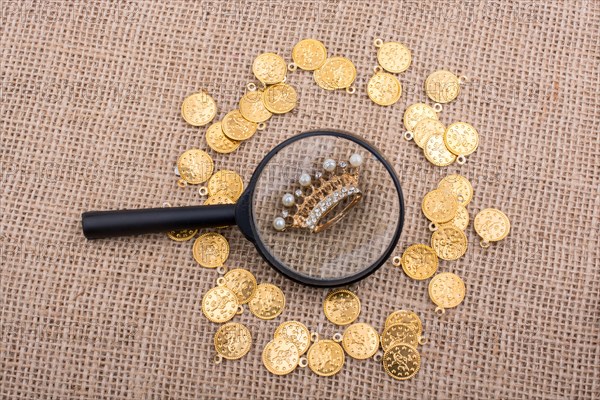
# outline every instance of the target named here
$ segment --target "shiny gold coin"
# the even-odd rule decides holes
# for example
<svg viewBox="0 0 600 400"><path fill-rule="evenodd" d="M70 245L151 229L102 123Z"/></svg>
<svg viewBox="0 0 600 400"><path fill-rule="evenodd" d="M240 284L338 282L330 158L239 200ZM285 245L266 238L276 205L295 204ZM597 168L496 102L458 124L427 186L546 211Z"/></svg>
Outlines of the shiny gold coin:
<svg viewBox="0 0 600 400"><path fill-rule="evenodd" d="M400 73L406 71L411 64L412 60L411 52L404 44L396 42L386 42L379 47L377 55L378 62L382 68L389 72L396 73Z"/></svg>
<svg viewBox="0 0 600 400"><path fill-rule="evenodd" d="M210 126L207 130L205 136L206 141L210 148L219 153L225 154L230 153L238 149L242 141L233 140L229 138L223 133L221 120Z"/></svg>
<svg viewBox="0 0 600 400"><path fill-rule="evenodd" d="M460 86L459 79L456 75L449 71L443 70L439 70L429 75L425 82L425 91L430 99L438 103L448 103L456 99L460 92Z"/></svg>
<svg viewBox="0 0 600 400"><path fill-rule="evenodd" d="M307 327L303 324L299 322L295 321L286 321L279 326L276 330L274 334L274 338L282 337L293 343L298 348L299 355L303 355L307 351L310 346L311 342L310 333Z"/></svg>
<svg viewBox="0 0 600 400"><path fill-rule="evenodd" d="M402 88L401 84L395 76L384 72L378 72L370 78L367 87L367 93L370 99L377 104L384 106L388 106L394 104L401 98Z"/></svg>
<svg viewBox="0 0 600 400"><path fill-rule="evenodd" d="M256 278L254 276L250 271L241 268L237 268L228 271L223 277L224 282L224 286L234 292L237 298L239 304L245 304L249 302L254 295L256 290L257 284Z"/></svg>
<svg viewBox="0 0 600 400"><path fill-rule="evenodd" d="M434 304L443 309L452 308L457 306L464 300L466 291L465 285L462 279L455 274L447 272L438 274L430 281L428 291L430 298Z"/></svg>
<svg viewBox="0 0 600 400"><path fill-rule="evenodd" d="M425 148L426 145L429 139L432 135L443 135L446 129L443 123L436 119L428 118L424 118L417 123L416 123L412 131L414 136L414 140L417 145L421 148Z"/></svg>
<svg viewBox="0 0 600 400"><path fill-rule="evenodd" d="M437 166L447 166L453 163L456 159L456 155L450 152L446 147L443 139L443 135L434 134L429 137L424 147L424 154L428 161Z"/></svg>
<svg viewBox="0 0 600 400"><path fill-rule="evenodd" d="M205 182L213 174L214 164L212 158L205 151L197 149L191 149L184 152L179 158L177 164L178 172L183 180L190 184L199 184Z"/></svg>
<svg viewBox="0 0 600 400"><path fill-rule="evenodd" d="M323 305L324 313L328 320L337 325L348 325L355 321L359 315L361 310L361 304L357 295L348 290L342 289L340 290L335 290L329 293L326 298Z"/></svg>
<svg viewBox="0 0 600 400"><path fill-rule="evenodd" d="M292 58L297 67L301 69L311 71L320 68L325 62L327 58L327 50L323 43L314 39L304 39L297 43L292 50Z"/></svg>
<svg viewBox="0 0 600 400"><path fill-rule="evenodd" d="M183 229L179 230L176 230L170 231L166 233L169 238L175 241L179 241L179 242L192 240L191 239L198 233L198 229Z"/></svg>
<svg viewBox="0 0 600 400"><path fill-rule="evenodd" d="M205 316L211 321L217 323L223 323L228 321L234 317L238 311L238 303L235 294L230 290L220 285L209 290L204 296L202 300L202 310Z"/></svg>
<svg viewBox="0 0 600 400"><path fill-rule="evenodd" d="M272 115L272 114L265 106L263 102L263 91L258 90L248 92L239 100L239 109L242 116L246 119L252 122L259 123L267 121Z"/></svg>
<svg viewBox="0 0 600 400"><path fill-rule="evenodd" d="M456 155L461 155L466 156L473 153L477 149L479 142L479 136L477 130L470 124L463 122L459 122L449 125L444 134L444 142L449 151Z"/></svg>
<svg viewBox="0 0 600 400"><path fill-rule="evenodd" d="M214 341L215 350L224 358L232 360L239 359L248 353L251 347L252 341L252 337L250 332L246 326L238 323L228 323L221 326L215 334Z"/></svg>
<svg viewBox="0 0 600 400"><path fill-rule="evenodd" d="M422 336L422 323L418 315L412 311L408 310L399 310L395 311L388 316L385 322L385 328L395 324L405 324L410 326L417 332L417 336Z"/></svg>
<svg viewBox="0 0 600 400"><path fill-rule="evenodd" d="M230 204L234 204L235 202L225 194L221 192L217 192L216 194L212 195L205 200L203 204L204 205L215 205Z"/></svg>
<svg viewBox="0 0 600 400"><path fill-rule="evenodd" d="M223 194L235 202L240 197L243 191L243 182L241 177L236 172L227 170L220 170L213 174L208 181L207 185L210 197L219 193Z"/></svg>
<svg viewBox="0 0 600 400"><path fill-rule="evenodd" d="M415 244L407 248L403 254L401 260L401 264L404 271L407 275L413 279L420 280L428 279L430 277L434 275L438 267L438 258L434 250L429 246L421 244Z"/></svg>
<svg viewBox="0 0 600 400"><path fill-rule="evenodd" d="M308 366L315 374L322 376L332 376L339 372L342 368L345 362L345 357L343 348L339 344L332 340L320 340L315 343L309 348L307 356Z"/></svg>
<svg viewBox="0 0 600 400"><path fill-rule="evenodd" d="M473 188L471 184L468 179L460 175L456 174L451 175L447 176L440 181L437 188L450 191L456 196L460 204L466 207L469 204L473 197Z"/></svg>
<svg viewBox="0 0 600 400"><path fill-rule="evenodd" d="M255 293L253 297L248 304L251 312L256 316L261 319L267 320L274 319L282 313L285 306L285 295L276 285L263 283L257 286Z"/></svg>
<svg viewBox="0 0 600 400"><path fill-rule="evenodd" d="M446 223L440 224L440 227L449 226L453 226L459 229L464 231L468 227L469 221L469 214L467 209L463 205L459 204L456 215L453 219Z"/></svg>
<svg viewBox="0 0 600 400"><path fill-rule="evenodd" d="M429 220L435 223L444 223L449 221L456 216L458 208L458 200L451 192L439 189L435 189L425 195L422 202L422 211Z"/></svg>
<svg viewBox="0 0 600 400"><path fill-rule="evenodd" d="M280 56L274 53L267 52L257 56L253 63L252 70L258 80L268 85L275 84L281 82L285 79L287 71L287 66L285 60Z"/></svg>
<svg viewBox="0 0 600 400"><path fill-rule="evenodd" d="M418 122L424 119L438 120L438 114L433 107L423 103L415 103L408 107L404 113L403 122L405 127L407 131L413 132L414 129Z"/></svg>
<svg viewBox="0 0 600 400"><path fill-rule="evenodd" d="M502 240L509 234L511 225L510 226L510 221L506 215L500 210L493 208L489 208L481 211L477 214L474 220L474 226L475 230L482 239L488 242L492 242Z"/></svg>
<svg viewBox="0 0 600 400"><path fill-rule="evenodd" d="M239 141L246 140L253 136L257 130L258 124L255 123L248 120L243 117L238 109L231 111L222 119L222 129L224 134L230 139Z"/></svg>
<svg viewBox="0 0 600 400"><path fill-rule="evenodd" d="M280 84L273 85L264 90L263 95L263 102L266 108L271 112L275 114L283 114L292 110L297 105L297 95L296 91L292 86L285 83L278 83Z"/></svg>
<svg viewBox="0 0 600 400"><path fill-rule="evenodd" d="M455 260L463 256L467 249L468 244L466 234L461 230L453 226L441 226L432 234L431 241L431 246L435 251L439 258L446 260Z"/></svg>
<svg viewBox="0 0 600 400"><path fill-rule="evenodd" d="M378 351L380 342L378 332L371 325L364 323L356 323L347 327L343 335L342 346L348 355L356 359L366 359L371 357Z"/></svg>
<svg viewBox="0 0 600 400"><path fill-rule="evenodd" d="M400 343L406 344L415 347L418 345L419 338L418 333L415 329L413 325L399 323L393 324L385 328L381 336L381 345L384 351L390 348L393 344Z"/></svg>
<svg viewBox="0 0 600 400"><path fill-rule="evenodd" d="M205 92L198 92L190 95L184 99L181 110L182 116L187 123L194 126L204 126L215 118L217 111L216 103L213 98Z"/></svg>
<svg viewBox="0 0 600 400"><path fill-rule="evenodd" d="M290 373L297 367L299 360L299 353L294 343L283 337L278 337L267 343L262 354L262 361L268 371L276 375L285 375Z"/></svg>
<svg viewBox="0 0 600 400"><path fill-rule="evenodd" d="M342 57L332 57L327 59L323 65L314 71L314 78L318 86L324 89L329 90L344 89L348 88L353 84L356 77L356 69L353 63L349 59Z"/></svg>
<svg viewBox="0 0 600 400"><path fill-rule="evenodd" d="M421 358L419 353L416 348L405 344L397 344L392 346L384 353L383 360L383 365L386 372L395 379L400 380L406 380L411 378L416 375L420 368Z"/></svg>
<svg viewBox="0 0 600 400"><path fill-rule="evenodd" d="M211 232L200 235L193 244L193 255L195 260L202 266L206 268L215 268L223 266L229 255L229 245L227 239L218 233Z"/></svg>

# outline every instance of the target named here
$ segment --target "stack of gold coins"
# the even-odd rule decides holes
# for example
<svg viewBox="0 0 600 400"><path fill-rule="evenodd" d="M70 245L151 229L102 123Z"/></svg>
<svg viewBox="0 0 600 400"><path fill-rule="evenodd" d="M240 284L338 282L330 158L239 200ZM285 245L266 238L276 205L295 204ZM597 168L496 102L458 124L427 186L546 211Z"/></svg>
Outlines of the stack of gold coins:
<svg viewBox="0 0 600 400"><path fill-rule="evenodd" d="M412 61L412 54L406 45L398 42L385 42L381 39L375 39L374 46L378 49L377 54L378 65L374 67L374 74L369 80L367 87L367 93L369 97L374 103L384 106L389 106L395 103L400 99L402 92L402 87L400 82L394 74L401 73L408 69Z"/></svg>
<svg viewBox="0 0 600 400"><path fill-rule="evenodd" d="M384 352L382 359L384 370L393 378L399 380L406 380L411 378L416 375L420 368L421 358L417 348L419 344L424 344L425 340L422 336L422 323L418 315L412 311L406 310L400 310L390 313L386 319L384 329L381 335L381 346Z"/></svg>

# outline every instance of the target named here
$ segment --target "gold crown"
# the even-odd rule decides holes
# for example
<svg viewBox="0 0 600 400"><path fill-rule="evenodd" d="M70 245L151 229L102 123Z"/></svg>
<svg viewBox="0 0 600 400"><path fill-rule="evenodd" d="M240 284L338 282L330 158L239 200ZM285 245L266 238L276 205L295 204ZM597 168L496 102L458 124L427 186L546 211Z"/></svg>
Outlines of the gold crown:
<svg viewBox="0 0 600 400"><path fill-rule="evenodd" d="M282 203L286 207L281 216L274 218L273 227L279 231L283 231L290 228L297 229L307 229L314 233L319 232L331 226L343 218L351 208L358 204L362 197L362 193L359 187L359 169L363 160L362 156L354 153L349 159L348 163L343 161L338 163L332 159L326 159L323 164L323 172L317 172L312 176L307 173L301 174L298 180L300 187L292 193L283 194Z"/></svg>

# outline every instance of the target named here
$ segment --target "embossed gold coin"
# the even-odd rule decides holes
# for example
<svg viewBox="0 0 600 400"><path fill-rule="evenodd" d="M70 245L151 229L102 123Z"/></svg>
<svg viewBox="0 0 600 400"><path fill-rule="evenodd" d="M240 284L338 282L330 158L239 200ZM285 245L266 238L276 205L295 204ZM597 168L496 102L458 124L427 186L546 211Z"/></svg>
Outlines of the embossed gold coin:
<svg viewBox="0 0 600 400"><path fill-rule="evenodd" d="M217 111L216 103L213 98L205 92L197 92L199 93L194 93L185 98L182 104L181 113L185 121L191 125L196 126L204 126L215 118Z"/></svg>
<svg viewBox="0 0 600 400"><path fill-rule="evenodd" d="M458 200L451 192L440 189L435 189L425 195L422 202L422 211L429 220L435 223L442 223L447 222L456 216L458 205Z"/></svg>
<svg viewBox="0 0 600 400"><path fill-rule="evenodd" d="M332 57L327 59L323 65L314 71L314 78L318 86L324 89L328 90L345 89L350 87L356 78L356 69L353 63L349 59L342 57Z"/></svg>
<svg viewBox="0 0 600 400"><path fill-rule="evenodd" d="M411 378L416 375L420 368L421 358L419 353L416 348L405 344L397 344L392 346L384 353L383 360L383 365L386 372L393 378L399 380L406 380Z"/></svg>
<svg viewBox="0 0 600 400"><path fill-rule="evenodd" d="M456 156L448 150L445 146L443 135L439 134L433 134L428 138L427 142L424 147L424 153L426 158L433 164L439 166L447 166L451 164L456 160Z"/></svg>
<svg viewBox="0 0 600 400"><path fill-rule="evenodd" d="M315 374L322 376L332 376L339 372L342 368L345 362L345 357L343 348L339 344L332 340L320 340L315 343L309 348L307 356L308 362L308 366Z"/></svg>
<svg viewBox="0 0 600 400"><path fill-rule="evenodd" d="M167 232L167 236L171 239L175 241L188 241L192 239L198 232L198 229L183 229L179 230L175 230Z"/></svg>
<svg viewBox="0 0 600 400"><path fill-rule="evenodd" d="M477 149L479 142L479 136L477 130L470 124L463 122L457 122L449 125L444 134L444 142L449 151L456 155L461 155L466 156L473 153Z"/></svg>
<svg viewBox="0 0 600 400"><path fill-rule="evenodd" d="M458 306L464 299L466 290L464 282L458 275L448 272L444 272L433 277L429 284L428 292L432 302L442 309L452 308Z"/></svg>
<svg viewBox="0 0 600 400"><path fill-rule="evenodd" d="M238 310L238 304L236 296L229 288L218 286L209 290L204 296L202 300L202 310L205 316L211 321L217 323L223 323L228 321L234 317Z"/></svg>
<svg viewBox="0 0 600 400"><path fill-rule="evenodd" d="M384 351L390 348L393 344L400 343L407 344L413 347L417 347L419 338L418 333L414 328L414 326L408 324L398 323L396 324L392 324L385 328L381 336L381 344Z"/></svg>
<svg viewBox="0 0 600 400"><path fill-rule="evenodd" d="M272 284L261 283L263 284L258 285L254 295L248 304L251 312L256 316L261 319L267 320L274 319L282 313L285 306L285 297L280 288Z"/></svg>
<svg viewBox="0 0 600 400"><path fill-rule="evenodd" d="M439 225L440 227L449 226L453 226L459 229L464 231L468 227L469 221L469 214L467 209L463 205L459 204L456 216L451 220L447 222Z"/></svg>
<svg viewBox="0 0 600 400"><path fill-rule="evenodd" d="M457 98L460 92L460 85L459 78L451 72L446 70L438 70L429 75L425 82L425 91L430 99L438 103L448 103Z"/></svg>
<svg viewBox="0 0 600 400"><path fill-rule="evenodd" d="M219 153L225 154L230 153L238 149L242 141L233 140L229 138L223 133L221 120L210 126L207 130L205 136L206 141L210 148Z"/></svg>
<svg viewBox="0 0 600 400"><path fill-rule="evenodd" d="M193 255L195 260L202 266L206 268L215 268L223 266L229 255L229 245L227 239L223 236L214 232L211 232L200 235L193 244Z"/></svg>
<svg viewBox="0 0 600 400"><path fill-rule="evenodd" d="M424 103L416 103L409 106L405 111L403 119L404 125L407 131L413 132L414 129L417 123L424 119L429 119L438 120L438 115L434 108ZM424 147L421 144L420 147Z"/></svg>
<svg viewBox="0 0 600 400"><path fill-rule="evenodd" d="M385 328L395 324L405 324L410 326L417 332L417 336L422 336L422 323L418 315L412 311L408 310L399 310L395 311L388 316L385 322Z"/></svg>
<svg viewBox="0 0 600 400"><path fill-rule="evenodd" d="M236 109L226 114L222 121L222 129L224 134L230 139L239 141L246 140L253 136L259 125L244 118L238 109Z"/></svg>
<svg viewBox="0 0 600 400"><path fill-rule="evenodd" d="M406 71L409 67L412 61L412 57L411 52L404 44L396 42L386 42L379 47L377 55L378 62L382 68L389 72L396 73L400 73Z"/></svg>
<svg viewBox="0 0 600 400"><path fill-rule="evenodd" d="M510 221L506 215L500 210L493 208L489 208L481 211L477 214L474 220L474 226L475 230L482 239L488 242L492 242L502 240L509 234L511 225L510 226Z"/></svg>
<svg viewBox="0 0 600 400"><path fill-rule="evenodd" d="M438 258L434 250L429 246L422 244L415 244L407 248L403 254L401 260L401 264L404 271L407 275L413 279L420 280L428 279L430 277L434 275L438 267Z"/></svg>
<svg viewBox="0 0 600 400"><path fill-rule="evenodd" d="M248 303L255 293L257 285L256 279L250 271L241 268L237 268L228 271L223 277L224 286L234 292L237 298L239 304L244 304Z"/></svg>
<svg viewBox="0 0 600 400"><path fill-rule="evenodd" d="M234 204L235 202L224 193L222 192L217 192L216 194L212 195L205 200L203 204L204 205L210 205L229 204Z"/></svg>
<svg viewBox="0 0 600 400"><path fill-rule="evenodd" d="M252 70L258 80L268 85L275 84L281 82L285 79L287 71L287 66L285 60L280 56L274 53L268 52L256 57L253 63Z"/></svg>
<svg viewBox="0 0 600 400"><path fill-rule="evenodd" d="M453 174L447 176L440 181L437 188L447 190L453 193L457 198L460 204L466 207L469 204L473 197L473 188L469 180L463 176L457 174Z"/></svg>
<svg viewBox="0 0 600 400"><path fill-rule="evenodd" d="M342 342L342 346L348 355L356 359L366 359L371 357L378 351L380 342L378 332L371 325L364 323L356 323L347 327L343 335Z"/></svg>
<svg viewBox="0 0 600 400"><path fill-rule="evenodd" d="M435 251L439 258L446 260L455 260L463 256L467 249L468 244L466 234L461 230L453 226L441 226L432 234L431 241L431 246Z"/></svg>
<svg viewBox="0 0 600 400"><path fill-rule="evenodd" d="M243 182L241 177L236 172L228 170L220 170L213 174L208 181L207 186L210 197L219 193L223 194L235 202L240 197L243 191Z"/></svg>
<svg viewBox="0 0 600 400"><path fill-rule="evenodd" d="M432 135L441 135L445 132L446 128L443 123L436 119L428 118L424 118L417 122L412 130L414 137L414 141L419 147L424 148L427 143L429 139Z"/></svg>
<svg viewBox="0 0 600 400"><path fill-rule="evenodd" d="M292 86L285 83L278 83L280 84L273 85L264 90L263 95L263 102L268 111L275 114L282 114L290 111L297 105L297 95L296 91Z"/></svg>
<svg viewBox="0 0 600 400"><path fill-rule="evenodd" d="M314 39L304 39L297 43L292 50L292 58L295 64L301 69L311 71L320 68L325 62L327 58L327 50L323 43Z"/></svg>
<svg viewBox="0 0 600 400"><path fill-rule="evenodd" d="M250 332L246 326L238 323L228 323L221 326L215 334L214 341L215 350L224 358L232 360L239 359L246 355L250 350L252 342L252 337Z"/></svg>
<svg viewBox="0 0 600 400"><path fill-rule="evenodd" d="M199 184L205 182L213 174L214 164L212 158L205 151L198 149L191 149L184 152L179 158L177 164L178 172L183 180L190 184Z"/></svg>
<svg viewBox="0 0 600 400"><path fill-rule="evenodd" d="M274 334L274 338L282 337L293 343L298 348L299 355L303 355L307 351L310 346L311 342L310 333L307 327L303 324L299 322L295 321L286 321L279 326L276 330Z"/></svg>
<svg viewBox="0 0 600 400"><path fill-rule="evenodd" d="M239 100L239 109L242 116L246 119L252 122L259 123L267 121L273 114L265 107L263 100L263 91L259 90L254 91L249 91Z"/></svg>
<svg viewBox="0 0 600 400"><path fill-rule="evenodd" d="M297 367L299 360L299 355L298 350L292 342L283 337L277 337L265 345L262 355L262 361L268 371L276 375L285 375L290 373Z"/></svg>
<svg viewBox="0 0 600 400"><path fill-rule="evenodd" d="M324 313L328 320L337 325L348 325L355 321L359 315L361 310L361 304L357 295L348 290L342 289L340 290L335 290L329 293L326 298L323 305Z"/></svg>
<svg viewBox="0 0 600 400"><path fill-rule="evenodd" d="M388 106L394 104L400 99L402 91L401 84L395 76L391 74L383 72L377 72L370 79L367 86L367 93L370 99L377 104L384 106Z"/></svg>

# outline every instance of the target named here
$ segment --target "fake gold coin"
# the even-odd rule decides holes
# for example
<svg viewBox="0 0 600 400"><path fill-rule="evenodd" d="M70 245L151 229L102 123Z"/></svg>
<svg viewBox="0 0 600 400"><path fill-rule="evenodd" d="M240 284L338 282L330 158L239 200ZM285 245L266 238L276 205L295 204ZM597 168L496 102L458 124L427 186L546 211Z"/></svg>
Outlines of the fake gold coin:
<svg viewBox="0 0 600 400"><path fill-rule="evenodd" d="M400 343L406 344L415 347L418 345L419 338L418 333L414 328L414 326L408 324L398 323L396 324L392 324L385 328L381 336L381 344L384 351L390 348L393 344Z"/></svg>
<svg viewBox="0 0 600 400"><path fill-rule="evenodd" d="M321 67L315 70L313 75L317 85L324 89L328 90L345 89L350 87L356 78L356 69L353 63L349 59L342 57L332 57L327 59Z"/></svg>
<svg viewBox="0 0 600 400"><path fill-rule="evenodd" d="M202 310L205 316L211 321L217 323L223 323L228 321L234 317L238 310L238 303L235 294L230 290L225 287L218 286L209 290L204 296L202 300Z"/></svg>
<svg viewBox="0 0 600 400"><path fill-rule="evenodd" d="M438 70L429 75L425 82L425 91L430 99L438 103L448 103L456 99L460 92L460 86L459 79L456 75L449 71L443 70Z"/></svg>
<svg viewBox="0 0 600 400"><path fill-rule="evenodd" d="M467 209L463 205L459 204L457 210L457 214L453 219L446 223L440 224L440 227L449 226L453 226L459 229L464 231L468 227L469 221L469 214Z"/></svg>
<svg viewBox="0 0 600 400"><path fill-rule="evenodd" d="M406 71L411 64L412 60L411 52L404 44L396 42L386 42L379 47L377 55L378 62L382 68L389 72L396 73L400 73Z"/></svg>
<svg viewBox="0 0 600 400"><path fill-rule="evenodd" d="M200 235L195 241L193 247L193 254L194 258L202 267L209 268L215 268L223 266L229 255L229 245L227 239L218 233L210 232Z"/></svg>
<svg viewBox="0 0 600 400"><path fill-rule="evenodd" d="M267 85L275 84L281 82L285 79L287 71L287 66L285 60L280 56L274 53L268 52L256 57L253 63L252 70L257 79Z"/></svg>
<svg viewBox="0 0 600 400"><path fill-rule="evenodd" d="M435 223L444 223L449 221L455 217L458 209L458 200L451 192L439 189L435 189L425 195L422 202L422 211L429 220Z"/></svg>
<svg viewBox="0 0 600 400"><path fill-rule="evenodd" d="M198 229L183 229L179 230L175 230L167 232L167 236L171 239L175 241L181 242L190 240L198 233Z"/></svg>
<svg viewBox="0 0 600 400"><path fill-rule="evenodd" d="M273 85L264 90L263 95L263 102L268 111L274 114L283 114L292 110L297 105L297 95L296 91L292 86L285 83L278 83L280 84Z"/></svg>
<svg viewBox="0 0 600 400"><path fill-rule="evenodd" d="M400 99L402 91L401 84L395 76L384 72L378 72L371 77L367 86L367 93L370 99L377 104L384 106L388 106L394 104Z"/></svg>
<svg viewBox="0 0 600 400"><path fill-rule="evenodd" d="M457 122L449 125L444 134L444 142L449 151L456 155L461 155L466 156L473 153L477 149L479 142L479 136L477 130L470 124L463 122Z"/></svg>
<svg viewBox="0 0 600 400"><path fill-rule="evenodd" d="M265 345L262 355L262 361L268 371L276 375L285 375L293 371L297 367L299 360L299 353L294 343L283 337L277 337Z"/></svg>
<svg viewBox="0 0 600 400"><path fill-rule="evenodd" d="M248 304L251 312L260 319L269 320L274 319L282 313L285 306L285 297L280 288L272 284L261 283L263 284L258 285L254 295Z"/></svg>
<svg viewBox="0 0 600 400"><path fill-rule="evenodd" d="M347 327L343 335L342 345L347 354L351 357L357 359L366 359L372 357L378 350L380 342L378 332L371 325L364 323L355 323Z"/></svg>
<svg viewBox="0 0 600 400"><path fill-rule="evenodd" d="M455 260L461 257L465 254L468 245L467 238L464 232L458 228L453 226L441 226L432 234L431 241L431 246L435 251L439 258L446 260Z"/></svg>
<svg viewBox="0 0 600 400"><path fill-rule="evenodd" d="M424 154L428 161L437 166L447 166L451 164L456 160L456 156L447 149L444 142L443 135L439 134L434 134L429 137L424 147Z"/></svg>
<svg viewBox="0 0 600 400"><path fill-rule="evenodd" d="M421 244L415 244L406 249L401 258L401 264L404 271L407 275L413 279L420 280L428 279L430 277L434 275L438 267L438 258L433 249L427 245Z"/></svg>
<svg viewBox="0 0 600 400"><path fill-rule="evenodd" d="M230 204L234 204L235 202L224 193L220 192L215 193L217 194L212 195L205 200L203 204L204 205L215 205Z"/></svg>
<svg viewBox="0 0 600 400"><path fill-rule="evenodd" d="M181 113L185 121L191 125L196 126L204 126L215 118L217 111L216 103L213 98L205 92L197 92L199 93L194 93L185 98L182 104Z"/></svg>
<svg viewBox="0 0 600 400"><path fill-rule="evenodd" d="M303 324L299 322L295 321L286 321L279 326L276 330L274 334L274 338L282 337L293 343L297 347L299 355L303 355L308 349L311 343L310 333L307 327Z"/></svg>
<svg viewBox="0 0 600 400"><path fill-rule="evenodd" d="M272 114L265 106L263 102L263 91L256 90L247 92L239 101L239 109L242 116L246 119L252 122L259 123L267 121L272 115Z"/></svg>
<svg viewBox="0 0 600 400"><path fill-rule="evenodd" d="M190 184L199 184L205 182L213 174L214 164L212 158L205 151L198 149L191 149L184 152L179 158L177 164L178 172L183 180Z"/></svg>
<svg viewBox="0 0 600 400"><path fill-rule="evenodd" d="M308 351L307 358L308 362L308 366L315 374L322 376L332 376L339 372L342 368L345 362L345 357L343 348L339 344L332 340L321 340L313 344Z"/></svg>
<svg viewBox="0 0 600 400"><path fill-rule="evenodd" d="M223 282L224 286L231 290L236 296L239 304L244 304L248 303L255 293L257 285L256 279L250 271L241 268L237 268L228 271L223 277Z"/></svg>
<svg viewBox="0 0 600 400"><path fill-rule="evenodd" d="M413 132L414 129L418 122L424 119L438 120L438 115L434 108L426 104L422 103L416 103L411 105L406 109L404 114L403 121L405 127L407 131Z"/></svg>
<svg viewBox="0 0 600 400"><path fill-rule="evenodd" d="M432 135L443 135L446 128L443 123L436 119L428 118L424 118L417 123L416 123L412 131L414 136L414 140L417 145L421 148L425 148L426 145L429 139Z"/></svg>
<svg viewBox="0 0 600 400"><path fill-rule="evenodd" d="M219 193L224 194L234 202L240 197L243 191L243 182L241 177L236 172L228 170L220 170L213 174L208 181L207 186L210 197Z"/></svg>
<svg viewBox="0 0 600 400"><path fill-rule="evenodd" d="M440 189L448 190L456 196L460 204L466 207L469 204L473 197L473 188L469 180L463 176L457 174L453 174L445 177L439 182L438 187Z"/></svg>
<svg viewBox="0 0 600 400"><path fill-rule="evenodd" d="M443 309L457 307L464 299L466 290L464 282L458 275L448 272L438 274L430 281L428 291L430 298L434 304Z"/></svg>
<svg viewBox="0 0 600 400"><path fill-rule="evenodd" d="M510 226L510 221L506 215L500 210L493 208L489 208L481 211L477 214L474 220L474 226L475 230L482 239L486 241L491 242L502 240L509 234L511 225Z"/></svg>
<svg viewBox="0 0 600 400"><path fill-rule="evenodd" d="M416 348L405 344L395 344L388 349L384 354L383 359L383 365L386 372L393 378L399 380L406 380L411 378L416 375L420 368L421 358L419 353Z"/></svg>
<svg viewBox="0 0 600 400"><path fill-rule="evenodd" d="M238 323L227 323L219 328L214 337L214 342L215 350L224 358L232 360L239 359L248 353L251 347L252 341L252 337L250 332L246 326Z"/></svg>
<svg viewBox="0 0 600 400"><path fill-rule="evenodd" d="M417 336L422 336L422 323L418 315L412 311L408 310L399 310L395 311L388 316L385 322L385 328L395 324L405 324L410 326L417 332Z"/></svg>
<svg viewBox="0 0 600 400"><path fill-rule="evenodd" d="M230 139L238 141L246 140L253 136L259 125L244 118L238 109L235 110L231 111L222 119L222 129L224 134Z"/></svg>
<svg viewBox="0 0 600 400"><path fill-rule="evenodd" d="M350 324L356 320L360 313L361 309L361 304L357 295L348 290L343 289L339 290L335 290L329 293L326 298L323 305L324 313L328 320L337 325L341 326Z"/></svg>
<svg viewBox="0 0 600 400"><path fill-rule="evenodd" d="M205 136L206 141L210 148L219 153L225 154L230 153L238 149L242 141L233 140L229 138L223 133L221 120L210 126L207 130Z"/></svg>
<svg viewBox="0 0 600 400"><path fill-rule="evenodd" d="M292 50L292 58L295 64L301 69L311 71L320 68L325 62L327 58L327 50L323 43L314 39L304 39L297 43Z"/></svg>

